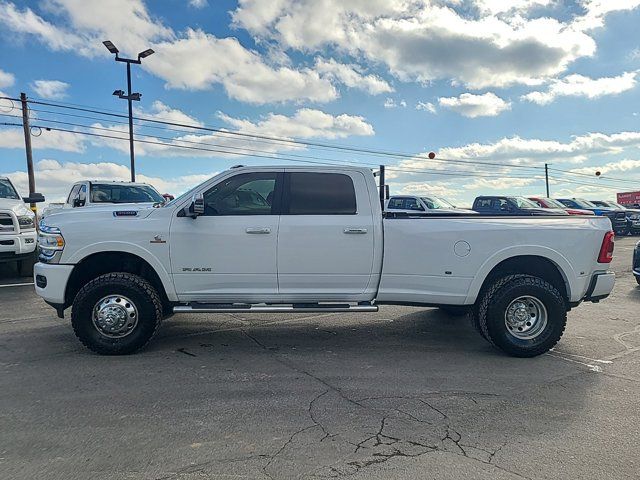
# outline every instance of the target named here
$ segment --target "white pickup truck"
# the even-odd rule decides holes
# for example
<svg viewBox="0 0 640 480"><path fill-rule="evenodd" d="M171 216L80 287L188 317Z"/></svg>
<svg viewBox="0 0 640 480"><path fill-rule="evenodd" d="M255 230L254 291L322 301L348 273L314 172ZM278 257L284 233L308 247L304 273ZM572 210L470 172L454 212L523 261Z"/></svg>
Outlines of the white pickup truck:
<svg viewBox="0 0 640 480"><path fill-rule="evenodd" d="M13 262L17 263L19 275L30 277L33 273L33 266L35 262L36 240L37 236L35 222L35 215L29 208L18 194L16 189L10 180L5 177L0 177L0 263ZM26 198L25 201L44 201L44 197L38 194L39 198Z"/></svg>
<svg viewBox="0 0 640 480"><path fill-rule="evenodd" d="M62 209L70 209L105 206L105 205L144 204L151 206L155 203L164 202L165 198L151 185L144 183L117 181L91 180L82 180L73 184L65 202L59 203L50 203L48 207L43 210L42 214L43 218Z"/></svg>
<svg viewBox="0 0 640 480"><path fill-rule="evenodd" d="M167 204L154 208L98 209L53 214L41 222L40 261L35 267L36 292L62 316L65 308L72 306L71 322L76 335L85 346L100 354L126 354L140 349L154 336L164 316L180 312L374 312L380 304L436 306L455 313L468 312L481 336L510 355L528 357L547 352L564 332L567 311L583 301L598 301L611 294L615 275L608 271L614 241L608 217L494 217L478 215L424 216L383 213L374 175L370 169L350 167L239 167L223 172Z"/></svg>

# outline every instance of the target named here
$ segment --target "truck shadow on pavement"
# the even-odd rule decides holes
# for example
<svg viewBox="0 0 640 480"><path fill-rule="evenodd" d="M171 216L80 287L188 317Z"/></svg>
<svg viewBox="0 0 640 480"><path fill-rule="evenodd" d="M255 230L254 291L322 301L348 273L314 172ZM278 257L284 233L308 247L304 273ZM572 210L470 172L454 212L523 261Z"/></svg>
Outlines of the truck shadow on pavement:
<svg viewBox="0 0 640 480"><path fill-rule="evenodd" d="M527 359L510 358L495 350L476 334L466 318L450 318L436 310L419 310L390 319L385 309L374 316L360 317L338 314L279 322L262 317L252 321L234 316L207 332L197 332L188 320L171 319L147 351L146 355L171 354L183 369L197 371L204 383L214 387L207 394L211 408L231 409L242 416L244 425L237 425L236 413L226 420L236 429L227 441L238 448L246 438L279 438L266 444L257 439L247 455L233 464L234 475L264 475L273 478L325 478L347 475L365 478L370 468L392 461L419 461L427 464L445 461L463 466L456 474L476 475L479 467L491 478L521 476L520 471L538 472L540 459L530 453L539 448L548 448L549 438L563 438L573 421L581 415L585 399L598 380L598 375L549 356ZM178 473L229 474L229 455L213 453Z"/></svg>

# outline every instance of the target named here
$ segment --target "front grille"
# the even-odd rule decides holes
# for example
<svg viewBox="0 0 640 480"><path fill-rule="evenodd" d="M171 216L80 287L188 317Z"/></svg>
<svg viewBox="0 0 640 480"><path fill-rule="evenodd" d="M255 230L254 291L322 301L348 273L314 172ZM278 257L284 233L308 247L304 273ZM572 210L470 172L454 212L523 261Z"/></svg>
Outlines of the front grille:
<svg viewBox="0 0 640 480"><path fill-rule="evenodd" d="M7 213L0 213L0 234L5 233L15 233L15 226L11 215Z"/></svg>

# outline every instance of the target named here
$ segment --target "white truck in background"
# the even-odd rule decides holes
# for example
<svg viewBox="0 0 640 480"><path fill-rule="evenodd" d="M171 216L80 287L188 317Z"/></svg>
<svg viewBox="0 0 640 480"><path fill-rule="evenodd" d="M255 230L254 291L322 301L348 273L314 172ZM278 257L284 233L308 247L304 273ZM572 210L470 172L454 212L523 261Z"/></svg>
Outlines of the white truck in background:
<svg viewBox="0 0 640 480"><path fill-rule="evenodd" d="M165 203L165 198L152 186L145 183L117 181L83 180L73 184L65 202L59 203L51 203L42 211L42 219L62 209L70 209L115 205L121 207L125 204L140 204L150 206L156 203Z"/></svg>
<svg viewBox="0 0 640 480"><path fill-rule="evenodd" d="M584 301L596 302L611 294L615 275L607 270L613 253L613 235L609 218L557 216L522 217L470 215L417 216L404 213L383 213L373 171L364 167L237 167L221 173L167 204L148 207L53 213L41 222L40 261L35 267L35 291L63 317L65 308L72 307L71 322L79 341L100 354L127 354L142 348L154 336L164 317L173 313L234 312L375 312L381 304L437 306L454 313L468 312L482 337L512 356L527 357L543 354L555 345L564 332L568 310Z"/></svg>
<svg viewBox="0 0 640 480"><path fill-rule="evenodd" d="M36 261L36 244L37 234L35 225L36 221L35 214L24 202L33 203L45 201L41 194L36 194L31 198L21 198L9 178L0 177L0 263L16 262L19 276L33 276L33 266Z"/></svg>

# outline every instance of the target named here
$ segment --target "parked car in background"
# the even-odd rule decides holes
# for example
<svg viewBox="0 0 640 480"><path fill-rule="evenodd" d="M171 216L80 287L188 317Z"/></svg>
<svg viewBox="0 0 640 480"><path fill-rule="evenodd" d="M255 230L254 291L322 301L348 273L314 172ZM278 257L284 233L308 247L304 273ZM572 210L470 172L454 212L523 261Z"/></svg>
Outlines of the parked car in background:
<svg viewBox="0 0 640 480"><path fill-rule="evenodd" d="M38 194L31 198L21 198L12 182L7 177L0 177L0 263L16 262L19 274L23 276L31 276L33 272L33 266L36 260L36 243L37 235L35 214L25 202L34 203L44 201L44 197Z"/></svg>
<svg viewBox="0 0 640 480"><path fill-rule="evenodd" d="M625 206L618 203L612 201L596 200L590 200L590 202L599 207L607 207L612 208L616 210L620 210L625 212L627 224L627 234L636 234L640 233L640 209Z"/></svg>
<svg viewBox="0 0 640 480"><path fill-rule="evenodd" d="M445 199L435 196L417 196L404 195L400 196L393 196L388 199L384 210L394 212L403 212L410 213L423 212L431 214L477 214L473 210L457 208Z"/></svg>
<svg viewBox="0 0 640 480"><path fill-rule="evenodd" d="M124 204L144 204L151 205L165 202L165 198L151 185L144 183L140 183L117 181L96 181L85 180L74 183L65 203L51 203L42 213L43 218L62 209L69 209L116 204L120 207Z"/></svg>
<svg viewBox="0 0 640 480"><path fill-rule="evenodd" d="M557 209L543 208L525 197L513 196L478 196L474 201L472 209L477 212L482 214L499 215L520 215L524 216L545 215L568 215L564 209L556 208Z"/></svg>
<svg viewBox="0 0 640 480"><path fill-rule="evenodd" d="M595 215L591 210L572 208L568 207L556 200L548 197L527 197L532 201L538 205L542 208L546 208L559 209L565 210L569 215Z"/></svg>
<svg viewBox="0 0 640 480"><path fill-rule="evenodd" d="M607 207L600 207L586 200L578 198L558 198L557 200L569 208L576 208L589 210L598 216L607 216L611 221L614 232L619 235L624 235L627 231L627 220L624 211Z"/></svg>
<svg viewBox="0 0 640 480"><path fill-rule="evenodd" d="M638 284L640 285L640 241L635 246L633 256L632 267L632 271L635 278Z"/></svg>

